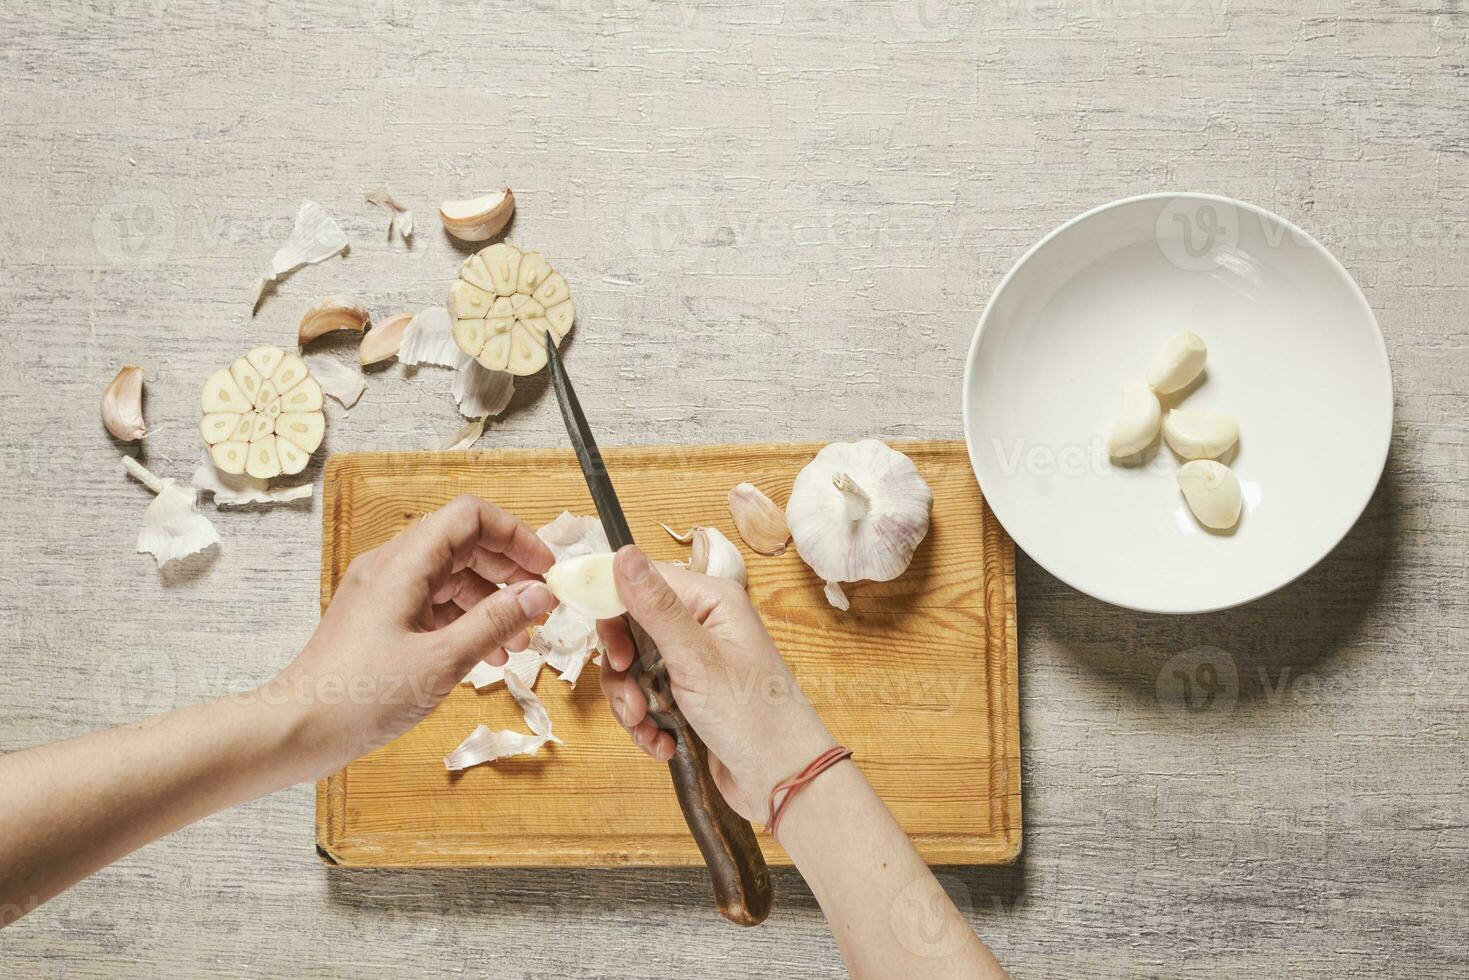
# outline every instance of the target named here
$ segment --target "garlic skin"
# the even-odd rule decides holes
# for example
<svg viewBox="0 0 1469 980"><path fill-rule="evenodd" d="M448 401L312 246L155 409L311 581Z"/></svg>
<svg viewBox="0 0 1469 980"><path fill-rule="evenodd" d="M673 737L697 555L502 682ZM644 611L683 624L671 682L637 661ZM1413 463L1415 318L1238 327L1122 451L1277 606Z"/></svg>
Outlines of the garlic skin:
<svg viewBox="0 0 1469 980"><path fill-rule="evenodd" d="M298 330L298 345L303 348L322 335L339 330L352 330L362 334L370 323L370 313L352 297L336 295L326 297L306 311L300 322Z"/></svg>
<svg viewBox="0 0 1469 980"><path fill-rule="evenodd" d="M828 585L827 598L840 609L846 595L833 583L892 580L906 570L919 543L928 533L933 496L911 459L874 438L850 443L834 443L823 448L796 478L786 510L786 521L799 554Z"/></svg>
<svg viewBox="0 0 1469 980"><path fill-rule="evenodd" d="M1108 439L1108 447L1111 457L1121 459L1133 456L1145 450L1158 435L1162 418L1161 407L1157 397L1149 385L1142 382L1129 382L1122 387L1120 405Z"/></svg>
<svg viewBox="0 0 1469 980"><path fill-rule="evenodd" d="M146 426L142 412L142 398L143 368L132 365L123 366L104 392L101 405L101 414L104 425L113 436L125 442L137 440L146 434Z"/></svg>
<svg viewBox="0 0 1469 980"><path fill-rule="evenodd" d="M746 565L737 547L720 530L705 526L697 526L692 533L692 547L689 565L690 571L732 580L744 587L746 583Z"/></svg>
<svg viewBox="0 0 1469 980"><path fill-rule="evenodd" d="M412 313L403 313L391 317L373 326L363 337L359 346L359 362L361 366L366 366L384 361L394 357L398 354L406 329L413 318Z"/></svg>
<svg viewBox="0 0 1469 980"><path fill-rule="evenodd" d="M1217 459L1234 447L1239 437L1238 424L1234 417L1226 413L1200 410L1173 409L1169 412L1163 423L1163 435L1170 448L1181 457L1188 460Z"/></svg>
<svg viewBox="0 0 1469 980"><path fill-rule="evenodd" d="M501 191L465 200L443 202L440 206L439 213L442 225L448 232L461 240L475 242L487 240L502 232L512 216L515 205L513 193L508 186Z"/></svg>
<svg viewBox="0 0 1469 980"><path fill-rule="evenodd" d="M386 184L364 192L364 200L382 208L389 214L388 234L390 238L395 231L403 241L407 241L413 234L413 220L412 211L394 199Z"/></svg>
<svg viewBox="0 0 1469 980"><path fill-rule="evenodd" d="M1148 385L1160 395L1170 394L1185 388L1194 381L1203 370L1207 355L1207 349L1203 340L1195 333L1184 331L1169 337L1150 362L1147 378Z"/></svg>
<svg viewBox="0 0 1469 980"><path fill-rule="evenodd" d="M1202 525L1215 530L1228 530L1238 522L1242 508L1242 492L1236 477L1228 467L1213 460L1202 459L1188 462L1179 469L1177 477L1180 488L1190 509Z"/></svg>
<svg viewBox="0 0 1469 980"><path fill-rule="evenodd" d="M746 482L737 485L730 491L728 499L731 515L740 536L751 549L764 555L777 556L785 553L790 534L783 511L773 500L752 484Z"/></svg>
<svg viewBox="0 0 1469 980"><path fill-rule="evenodd" d="M545 582L559 601L596 619L616 618L626 612L626 607L616 589L613 571L614 554L608 553L594 553L566 559L557 562L544 576Z"/></svg>

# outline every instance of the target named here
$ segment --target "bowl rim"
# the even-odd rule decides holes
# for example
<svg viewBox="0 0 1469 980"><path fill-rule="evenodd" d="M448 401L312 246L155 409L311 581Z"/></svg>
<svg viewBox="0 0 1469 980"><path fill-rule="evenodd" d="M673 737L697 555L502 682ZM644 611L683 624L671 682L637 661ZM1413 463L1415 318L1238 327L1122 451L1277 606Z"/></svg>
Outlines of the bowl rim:
<svg viewBox="0 0 1469 980"><path fill-rule="evenodd" d="M1074 216L1052 229L1025 251L1000 280L983 309L967 350L961 393L961 419L969 461L985 501L1022 551L1026 543L1011 531L1005 514L984 490L975 444L974 408L970 394L981 339L997 303L1021 269L1053 240L1107 211L1151 201L1186 200L1215 203L1248 212L1279 225L1326 259L1330 268L1344 282L1374 331L1381 372L1386 380L1386 435L1377 453L1377 472L1355 509L1354 517L1325 549L1287 577L1238 598L1197 608L1162 608L1130 600L1103 587L1090 590L1077 583L1027 552L1027 556L1058 580L1084 594L1121 608L1149 614L1188 615L1221 611L1246 605L1289 585L1315 567L1340 544L1360 520L1380 484L1392 443L1395 399L1391 365L1381 327L1363 291L1348 270L1320 241L1291 221L1264 207L1222 195L1193 191L1159 191L1125 197L1101 204Z"/></svg>

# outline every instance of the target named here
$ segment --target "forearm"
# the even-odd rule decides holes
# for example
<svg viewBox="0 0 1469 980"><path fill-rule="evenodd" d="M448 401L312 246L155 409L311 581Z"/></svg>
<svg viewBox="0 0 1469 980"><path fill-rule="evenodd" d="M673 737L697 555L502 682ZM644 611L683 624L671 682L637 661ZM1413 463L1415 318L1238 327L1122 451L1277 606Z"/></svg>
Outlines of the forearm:
<svg viewBox="0 0 1469 980"><path fill-rule="evenodd" d="M780 824L779 838L810 886L826 916L851 974L856 978L908 976L933 977L1004 977L1004 972L944 892L907 837L853 762L848 760L821 774L792 800Z"/></svg>
<svg viewBox="0 0 1469 980"><path fill-rule="evenodd" d="M188 707L133 725L0 756L0 796L6 800L4 832L0 839L0 926L5 924L125 854L220 809L272 792L308 776L310 769L291 752L298 726L290 706L266 704L257 698L234 698Z"/></svg>

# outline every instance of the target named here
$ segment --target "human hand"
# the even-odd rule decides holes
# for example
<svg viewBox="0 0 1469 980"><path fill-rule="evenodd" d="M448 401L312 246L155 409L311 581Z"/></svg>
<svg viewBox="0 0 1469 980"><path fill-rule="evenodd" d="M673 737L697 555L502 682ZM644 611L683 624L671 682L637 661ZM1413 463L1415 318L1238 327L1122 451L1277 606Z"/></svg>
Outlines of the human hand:
<svg viewBox="0 0 1469 980"><path fill-rule="evenodd" d="M737 583L672 567L659 570L634 546L619 550L614 563L615 583L631 617L651 636L663 656L676 703L709 750L711 773L726 802L745 819L767 824L769 791L835 743L784 662L744 590ZM597 629L607 649L599 677L614 714L644 751L661 762L670 759L674 749L673 737L647 717L647 701L628 670L637 656L624 618L600 621Z"/></svg>
<svg viewBox="0 0 1469 980"><path fill-rule="evenodd" d="M555 599L539 577L553 565L553 554L522 521L477 497L462 495L381 546L352 560L315 633L297 659L257 692L260 699L299 712L295 726L300 747L316 776L325 775L408 731L444 698L481 658L497 666L506 662L506 651L526 648L529 624L555 606Z"/></svg>

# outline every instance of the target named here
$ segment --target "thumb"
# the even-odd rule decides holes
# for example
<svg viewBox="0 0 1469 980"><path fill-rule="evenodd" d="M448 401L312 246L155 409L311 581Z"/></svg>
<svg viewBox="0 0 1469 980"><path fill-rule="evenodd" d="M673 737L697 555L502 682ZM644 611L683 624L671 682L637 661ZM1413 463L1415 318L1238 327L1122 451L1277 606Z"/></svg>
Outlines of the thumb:
<svg viewBox="0 0 1469 980"><path fill-rule="evenodd" d="M628 610L629 616L642 627L655 642L672 670L689 670L697 663L713 654L713 643L708 633L696 619L667 581L640 549L629 544L617 552L614 562L614 579L617 590Z"/></svg>
<svg viewBox="0 0 1469 980"><path fill-rule="evenodd" d="M466 670L491 651L499 647L528 628L532 622L551 610L557 603L548 586L536 581L502 588L474 605L455 621L436 631L449 657Z"/></svg>

